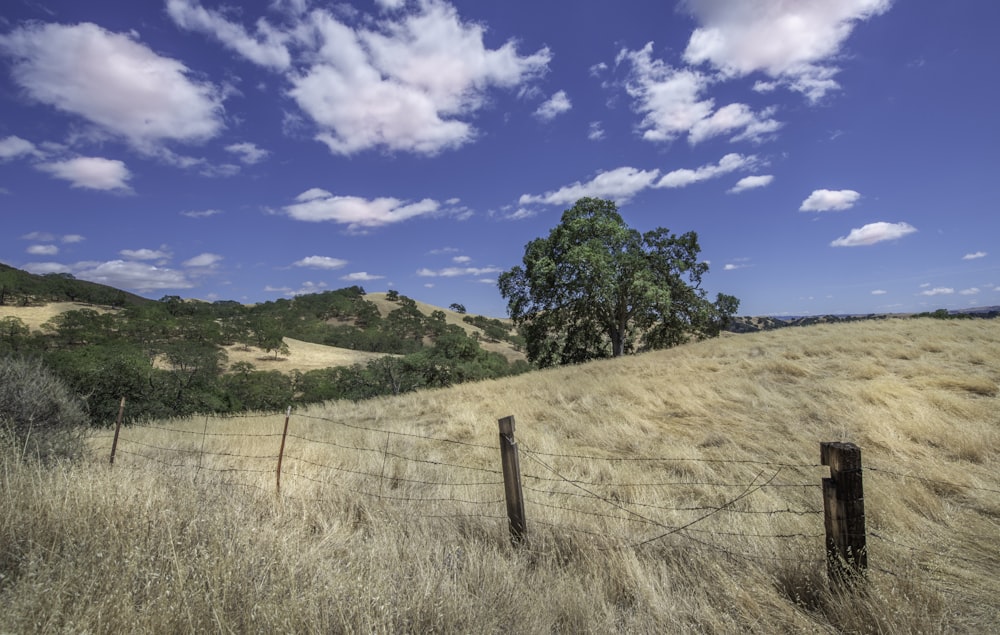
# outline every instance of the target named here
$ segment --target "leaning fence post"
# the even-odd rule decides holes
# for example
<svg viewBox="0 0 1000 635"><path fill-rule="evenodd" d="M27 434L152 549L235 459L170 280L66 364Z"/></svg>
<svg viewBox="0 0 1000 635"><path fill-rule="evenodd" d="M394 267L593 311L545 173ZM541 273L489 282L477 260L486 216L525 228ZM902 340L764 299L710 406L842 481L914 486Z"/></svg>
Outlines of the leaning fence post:
<svg viewBox="0 0 1000 635"><path fill-rule="evenodd" d="M114 463L120 430L122 422L125 403L125 396L121 397L119 412L117 416L116 425L110 456L109 464L113 465Z"/></svg>
<svg viewBox="0 0 1000 635"><path fill-rule="evenodd" d="M863 577L868 565L867 559L866 535L861 455L861 449L853 443L833 442L821 442L821 464L830 467L831 477L822 479L824 504L828 574L832 584L843 586Z"/></svg>
<svg viewBox="0 0 1000 635"><path fill-rule="evenodd" d="M512 544L518 545L526 538L526 528L524 506L517 444L514 438L515 421L513 415L499 419L499 436L503 476L507 511Z"/></svg>
<svg viewBox="0 0 1000 635"><path fill-rule="evenodd" d="M286 411L286 416L284 422L284 427L278 457L276 475L276 493L280 494L281 471L283 456L290 418L291 406L289 406Z"/></svg>

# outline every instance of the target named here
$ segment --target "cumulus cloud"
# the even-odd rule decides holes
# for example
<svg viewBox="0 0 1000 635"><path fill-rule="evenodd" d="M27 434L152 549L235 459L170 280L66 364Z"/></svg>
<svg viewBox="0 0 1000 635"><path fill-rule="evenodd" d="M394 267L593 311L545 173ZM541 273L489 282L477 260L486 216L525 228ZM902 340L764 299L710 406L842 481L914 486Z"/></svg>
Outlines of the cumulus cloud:
<svg viewBox="0 0 1000 635"><path fill-rule="evenodd" d="M113 260L104 263L94 264L74 272L76 277L85 280L119 288L144 292L165 289L186 289L195 286L182 272L133 261Z"/></svg>
<svg viewBox="0 0 1000 635"><path fill-rule="evenodd" d="M856 191L847 189L834 191L825 189L815 190L804 200L799 209L801 211L815 211L819 212L828 211L842 211L850 208L860 199L860 194Z"/></svg>
<svg viewBox="0 0 1000 635"><path fill-rule="evenodd" d="M880 242L897 239L918 231L914 227L905 222L893 223L877 222L875 223L867 224L860 228L852 229L848 236L839 238L831 242L832 247L848 247L872 245Z"/></svg>
<svg viewBox="0 0 1000 635"><path fill-rule="evenodd" d="M319 256L315 255L304 258L293 263L294 266L330 270L342 268L348 264L347 260L325 256Z"/></svg>
<svg viewBox="0 0 1000 635"><path fill-rule="evenodd" d="M130 35L114 33L92 23L71 25L30 23L0 37L0 51L13 58L12 71L14 80L31 98L87 120L103 131L123 138L142 151L155 153L163 141L197 142L213 137L222 129L222 95L214 85L192 79L189 69L179 61L158 55Z"/></svg>
<svg viewBox="0 0 1000 635"><path fill-rule="evenodd" d="M98 157L78 157L62 161L37 164L37 169L47 172L57 178L69 181L73 187L102 190L129 190L127 181L132 177L124 162Z"/></svg>
<svg viewBox="0 0 1000 635"><path fill-rule="evenodd" d="M557 91L552 97L541 104L534 114L538 119L547 122L552 120L557 116L570 110L572 105L565 91Z"/></svg>
<svg viewBox="0 0 1000 635"><path fill-rule="evenodd" d="M437 0L426 0L417 4L415 9L378 22L377 29L351 27L324 10L310 12L308 24L301 25L302 42L316 48L310 67L288 74L292 87L288 93L319 128L316 138L336 154L348 155L374 147L430 155L467 144L477 133L465 117L483 107L489 88L515 88L545 71L552 55L544 48L528 56L520 56L512 39L496 49L488 49L483 42L484 29L480 24L462 22L453 6Z"/></svg>
<svg viewBox="0 0 1000 635"><path fill-rule="evenodd" d="M701 24L692 34L684 53L684 60L693 65L705 63L729 77L742 77L758 71L767 74L774 82L762 82L765 90L778 83L803 94L812 102L840 87L834 78L839 69L830 63L839 56L844 43L858 24L883 13L890 8L892 0L798 0L794 3L783 0L759 0L740 2L721 2L717 0L686 0L684 6Z"/></svg>
<svg viewBox="0 0 1000 635"><path fill-rule="evenodd" d="M40 157L44 154L38 150L35 145L31 142L16 136L9 136L0 140L0 161L26 156Z"/></svg>
<svg viewBox="0 0 1000 635"><path fill-rule="evenodd" d="M686 134L692 145L720 135L731 135L730 141L761 141L772 136L783 125L773 118L773 108L756 112L744 103L732 103L717 109L713 99L701 97L713 81L709 76L689 68L678 69L652 57L652 42L639 51L622 50L617 57L617 64L630 63L630 75L625 89L635 101L635 108L644 115L639 127L645 140L657 142L670 142Z"/></svg>
<svg viewBox="0 0 1000 635"><path fill-rule="evenodd" d="M730 193L739 193L747 190L760 188L768 185L773 181L774 177L773 175L756 175L745 177L739 180L734 187L729 190Z"/></svg>
<svg viewBox="0 0 1000 635"><path fill-rule="evenodd" d="M183 262L183 266L191 268L202 269L211 269L216 267L223 259L221 255L210 253L202 253Z"/></svg>
<svg viewBox="0 0 1000 635"><path fill-rule="evenodd" d="M436 201L427 198L416 202L409 202L387 197L370 200L353 196L336 196L329 192L318 188L313 188L297 196L295 203L284 207L283 211L290 217L296 220L311 222L320 222L327 221L347 225L348 230L357 231L401 222L412 218L433 214L439 211L441 205Z"/></svg>
<svg viewBox="0 0 1000 635"><path fill-rule="evenodd" d="M376 275L363 271L361 272L354 272L340 277L341 280L352 282L359 282L372 281L382 279L386 276Z"/></svg>
<svg viewBox="0 0 1000 635"><path fill-rule="evenodd" d="M960 291L959 290L959 294L964 295L976 295L980 293L980 289L975 287L964 289Z"/></svg>
<svg viewBox="0 0 1000 635"><path fill-rule="evenodd" d="M163 249L154 250L152 249L143 248L135 250L124 249L119 252L120 255L130 260L168 260L172 255Z"/></svg>
<svg viewBox="0 0 1000 635"><path fill-rule="evenodd" d="M228 20L221 13L203 8L198 3L185 0L167 0L166 5L167 13L178 27L216 37L223 45L256 64L278 70L287 69L291 64L291 56L287 46L288 36L272 26L264 19L257 20L255 35L251 35L243 26Z"/></svg>
<svg viewBox="0 0 1000 635"><path fill-rule="evenodd" d="M971 260L983 258L988 255L986 252L979 251L967 254L963 256L962 260Z"/></svg>
<svg viewBox="0 0 1000 635"><path fill-rule="evenodd" d="M616 169L600 173L588 182L578 182L541 195L524 194L518 199L521 205L538 203L552 205L570 204L582 197L591 197L612 199L620 203L626 202L639 192L652 186L653 182L659 174L659 170L641 170L631 167L621 167Z"/></svg>
<svg viewBox="0 0 1000 635"><path fill-rule="evenodd" d="M59 252L59 247L55 245L30 245L26 250L26 252L32 255L43 255L48 256L57 255Z"/></svg>
<svg viewBox="0 0 1000 635"><path fill-rule="evenodd" d="M602 126L601 122L596 121L590 123L588 127L588 140L597 141L605 138L605 132Z"/></svg>
<svg viewBox="0 0 1000 635"><path fill-rule="evenodd" d="M750 169L759 163L756 155L745 156L737 153L731 153L722 157L717 164L707 164L696 169L680 169L672 171L666 174L656 183L655 188L680 188L698 182L710 179L742 169Z"/></svg>
<svg viewBox="0 0 1000 635"><path fill-rule="evenodd" d="M926 296L949 295L953 294L955 292L953 288L939 287L934 288L926 289L918 295Z"/></svg>
<svg viewBox="0 0 1000 635"><path fill-rule="evenodd" d="M236 154L241 162L248 165L256 164L261 161L269 155L269 151L259 148L255 144L248 142L243 142L226 146L226 150L231 153Z"/></svg>

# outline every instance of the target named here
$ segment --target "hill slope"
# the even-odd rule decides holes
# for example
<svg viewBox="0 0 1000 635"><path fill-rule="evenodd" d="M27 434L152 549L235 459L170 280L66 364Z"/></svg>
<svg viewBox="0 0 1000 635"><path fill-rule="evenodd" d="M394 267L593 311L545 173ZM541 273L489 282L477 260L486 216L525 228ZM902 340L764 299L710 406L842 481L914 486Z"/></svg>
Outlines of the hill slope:
<svg viewBox="0 0 1000 635"><path fill-rule="evenodd" d="M307 408L292 414L280 492L276 500L273 462L282 416L173 421L123 431L115 470L106 469L110 434L93 439L97 463L43 473L11 463L0 491L5 610L0 627L10 631L38 630L38 615L47 616L46 630L216 630L522 632L995 632L1000 619L1000 418L1000 331L986 321L889 320L873 323L825 325L718 339L650 354L388 398ZM862 447L871 567L864 593L831 594L826 582L819 480L830 472L819 464L820 441L853 441ZM499 469L496 418L515 414L527 511L528 544L516 550L509 546Z"/></svg>

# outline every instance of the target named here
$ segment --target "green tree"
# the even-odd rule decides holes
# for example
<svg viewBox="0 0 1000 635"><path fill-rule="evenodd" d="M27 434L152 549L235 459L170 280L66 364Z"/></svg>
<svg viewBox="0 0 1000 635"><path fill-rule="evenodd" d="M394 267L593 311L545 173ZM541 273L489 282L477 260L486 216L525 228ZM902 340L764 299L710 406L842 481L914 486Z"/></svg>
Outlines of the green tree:
<svg viewBox="0 0 1000 635"><path fill-rule="evenodd" d="M453 311L461 314L465 314L467 310L463 304L457 303L452 303L448 308Z"/></svg>
<svg viewBox="0 0 1000 635"><path fill-rule="evenodd" d="M561 222L544 238L535 239L526 245L522 265L501 274L498 284L514 323L525 339L528 359L542 366L620 355L635 350L676 345L690 338L717 334L721 316L734 314L739 302L731 296L720 296L721 306L708 302L700 283L709 266L699 259L700 248L696 232L675 235L660 227L643 234L627 226L612 201L584 197L562 215Z"/></svg>

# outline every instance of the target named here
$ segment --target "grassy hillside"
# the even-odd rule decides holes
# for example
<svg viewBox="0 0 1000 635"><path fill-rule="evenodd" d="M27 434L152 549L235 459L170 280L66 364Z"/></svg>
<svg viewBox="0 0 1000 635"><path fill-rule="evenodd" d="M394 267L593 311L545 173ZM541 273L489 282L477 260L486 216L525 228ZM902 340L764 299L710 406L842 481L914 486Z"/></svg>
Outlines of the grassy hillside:
<svg viewBox="0 0 1000 635"><path fill-rule="evenodd" d="M888 320L801 328L717 339L656 353L381 399L308 408L293 412L279 495L275 495L275 464L283 416L168 421L124 430L114 468L107 467L109 434L95 437L93 463L40 470L6 455L0 477L0 631L465 632L686 632L835 633L998 632L1000 615L1000 331L989 321ZM820 479L830 472L819 464L820 441L852 441L862 446L871 569L864 589L851 595L830 592L824 572ZM515 414L524 480L529 540L521 549L509 546L499 469L496 419Z"/></svg>

